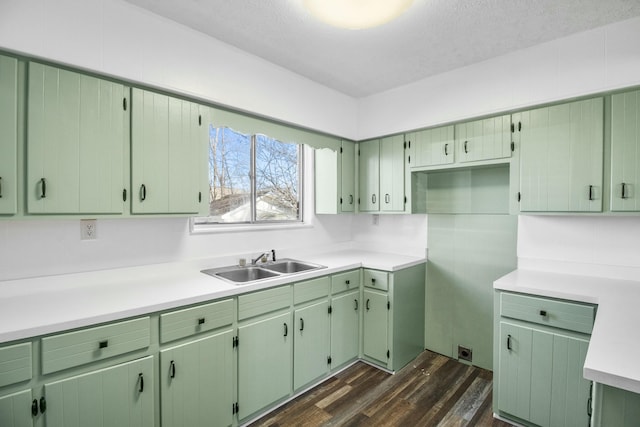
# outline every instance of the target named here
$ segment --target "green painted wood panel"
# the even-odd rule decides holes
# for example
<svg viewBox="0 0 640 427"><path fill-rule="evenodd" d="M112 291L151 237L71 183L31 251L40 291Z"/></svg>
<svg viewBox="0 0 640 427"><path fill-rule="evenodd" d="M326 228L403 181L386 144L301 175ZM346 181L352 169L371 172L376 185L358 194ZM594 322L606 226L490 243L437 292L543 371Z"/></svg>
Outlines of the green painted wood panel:
<svg viewBox="0 0 640 427"><path fill-rule="evenodd" d="M363 212L376 212L380 210L380 186L379 175L380 167L379 163L380 155L380 140L375 140L365 141L358 144L359 155L358 159L359 169L359 191L358 195L359 203L359 210Z"/></svg>
<svg viewBox="0 0 640 427"><path fill-rule="evenodd" d="M504 115L485 119L462 123L455 125L455 136L457 148L457 161L462 162L467 162L505 158L511 157L511 143L512 139L511 126L511 115Z"/></svg>
<svg viewBox="0 0 640 427"><path fill-rule="evenodd" d="M520 180L521 197L520 208L522 212L600 212L602 208L603 158L603 98L595 98L522 112Z"/></svg>
<svg viewBox="0 0 640 427"><path fill-rule="evenodd" d="M351 290L359 289L360 283L360 274L362 270L358 269L342 273L331 275L331 291L332 295L334 295Z"/></svg>
<svg viewBox="0 0 640 427"><path fill-rule="evenodd" d="M640 186L640 90L626 93L612 95L611 100L611 196L610 202L612 211L640 211L640 199L637 191Z"/></svg>
<svg viewBox="0 0 640 427"><path fill-rule="evenodd" d="M635 393L595 382L594 387L594 398L595 400L593 412L593 427L605 427L609 426L624 427L637 427L640 423L640 394Z"/></svg>
<svg viewBox="0 0 640 427"><path fill-rule="evenodd" d="M123 191L128 188L125 182L126 175L125 160L129 139L129 116L124 107L125 99L129 99L129 87L84 75L32 62L29 65L27 127L27 207L29 213L52 213L56 214L93 213L101 214L122 213L124 209Z"/></svg>
<svg viewBox="0 0 640 427"><path fill-rule="evenodd" d="M0 397L0 426L5 427L33 427L33 418L31 414L31 410L32 394L30 389L14 393L6 396Z"/></svg>
<svg viewBox="0 0 640 427"><path fill-rule="evenodd" d="M28 380L32 378L32 342L28 342L0 348L0 387Z"/></svg>
<svg viewBox="0 0 640 427"><path fill-rule="evenodd" d="M83 427L90 426L113 427L155 427L154 410L155 390L154 381L153 356L148 357L66 379L45 384L44 391L47 403L47 409L44 415L47 427Z"/></svg>
<svg viewBox="0 0 640 427"><path fill-rule="evenodd" d="M349 141L342 140L342 149L340 159L340 168L341 172L340 176L341 190L341 212L354 212L356 203L355 182L356 159L355 156L356 144Z"/></svg>
<svg viewBox="0 0 640 427"><path fill-rule="evenodd" d="M292 392L292 375L293 371L292 346L295 332L291 320L291 313L287 312L276 316L243 325L238 328L239 347L238 352L238 391L239 419L243 420L274 403L286 398Z"/></svg>
<svg viewBox="0 0 640 427"><path fill-rule="evenodd" d="M315 176L314 183L315 189L314 193L315 197L315 212L318 214L337 214L343 206L340 202L341 194L339 187L341 186L342 170L340 166L340 153L327 148L314 150L314 172Z"/></svg>
<svg viewBox="0 0 640 427"><path fill-rule="evenodd" d="M292 299L292 293L291 286L288 285L247 294L238 295L238 320L242 320L281 309L287 308L291 305Z"/></svg>
<svg viewBox="0 0 640 427"><path fill-rule="evenodd" d="M102 326L83 329L77 331L50 336L41 339L42 360L42 373L46 374L122 354L150 346L150 317L135 319Z"/></svg>
<svg viewBox="0 0 640 427"><path fill-rule="evenodd" d="M295 331L294 344L294 371L293 375L294 385L294 390L298 390L327 374L329 370L330 342L330 315L328 311L329 305L328 299L294 311L294 327Z"/></svg>
<svg viewBox="0 0 640 427"><path fill-rule="evenodd" d="M454 126L445 126L436 128L424 130L409 134L411 143L411 154L412 152L410 167L416 167L433 166L453 163L455 158L455 149Z"/></svg>
<svg viewBox="0 0 640 427"><path fill-rule="evenodd" d="M317 278L294 284L293 286L294 304L299 304L322 298L326 298L329 294L331 278L327 276Z"/></svg>
<svg viewBox="0 0 640 427"><path fill-rule="evenodd" d="M331 303L332 310L331 319L331 368L337 368L357 358L359 346L359 324L361 303L360 302L358 289L332 298Z"/></svg>
<svg viewBox="0 0 640 427"><path fill-rule="evenodd" d="M384 291L388 290L389 284L389 273L385 271L376 270L368 269L363 269L363 282L364 286Z"/></svg>
<svg viewBox="0 0 640 427"><path fill-rule="evenodd" d="M234 402L233 389L233 364L234 352L232 346L232 330L224 332L182 345L160 351L160 370L161 418L163 427L201 426L209 425L222 426L229 426L233 423L232 406Z"/></svg>
<svg viewBox="0 0 640 427"><path fill-rule="evenodd" d="M396 136L387 137L380 139L380 157L379 161L380 169L379 175L380 195L380 210L386 212L400 212L404 211L405 190L404 188L405 178L405 169L404 171L405 162L404 135L394 135Z"/></svg>
<svg viewBox="0 0 640 427"><path fill-rule="evenodd" d="M17 127L17 69L18 65L16 59L0 55L0 215L9 214L15 214L17 210Z"/></svg>
<svg viewBox="0 0 640 427"><path fill-rule="evenodd" d="M160 342L163 343L230 325L234 322L235 315L234 311L235 305L233 298L186 309L160 315Z"/></svg>
<svg viewBox="0 0 640 427"><path fill-rule="evenodd" d="M387 353L390 349L388 340L389 318L389 311L387 307L388 297L387 293L369 289L365 289L363 295L363 352L365 356L381 362L386 368L388 359Z"/></svg>

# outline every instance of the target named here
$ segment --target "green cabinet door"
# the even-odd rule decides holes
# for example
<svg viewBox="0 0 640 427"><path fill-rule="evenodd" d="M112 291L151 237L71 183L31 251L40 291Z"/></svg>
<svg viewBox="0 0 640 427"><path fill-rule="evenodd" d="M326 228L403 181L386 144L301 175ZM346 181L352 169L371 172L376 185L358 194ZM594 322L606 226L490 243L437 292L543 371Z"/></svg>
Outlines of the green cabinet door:
<svg viewBox="0 0 640 427"><path fill-rule="evenodd" d="M128 187L125 183L128 171L125 165L129 140L129 122L128 109L129 88L119 84L37 63L31 62L29 66L27 128L27 173L26 192L28 213L75 214L79 213L104 214L122 213L124 209L124 194Z"/></svg>
<svg viewBox="0 0 640 427"><path fill-rule="evenodd" d="M0 426L5 427L33 427L33 417L31 412L32 398L31 389L0 397Z"/></svg>
<svg viewBox="0 0 640 427"><path fill-rule="evenodd" d="M363 296L363 310L363 355L382 363L386 367L389 355L388 334L389 325L388 318L388 296L386 292L381 292L373 290L365 289Z"/></svg>
<svg viewBox="0 0 640 427"><path fill-rule="evenodd" d="M591 99L526 111L521 113L521 122L517 126L520 130L521 151L520 158L520 210L524 212L598 212L602 210L603 152L603 98Z"/></svg>
<svg viewBox="0 0 640 427"><path fill-rule="evenodd" d="M359 172L359 210L363 212L375 212L379 211L380 202L379 183L379 167L380 141L376 139L359 143L358 148L359 158L358 156Z"/></svg>
<svg viewBox="0 0 640 427"><path fill-rule="evenodd" d="M335 214L355 211L355 143L343 140L339 152L328 148L315 150L315 162L314 166L315 176L315 209L317 214Z"/></svg>
<svg viewBox="0 0 640 427"><path fill-rule="evenodd" d="M81 427L92 426L115 427L152 427L156 425L154 418L154 403L155 395L153 357L149 356L141 359L62 380L48 383L43 386L46 399L46 411L44 415L47 427Z"/></svg>
<svg viewBox="0 0 640 427"><path fill-rule="evenodd" d="M131 161L132 167L132 213L140 214L151 213L199 213L204 195L202 194L203 166L207 164L207 158L203 150L207 143L208 130L199 105L186 101L153 92L137 89L133 89Z"/></svg>
<svg viewBox="0 0 640 427"><path fill-rule="evenodd" d="M0 55L0 215L17 213L17 59Z"/></svg>
<svg viewBox="0 0 640 427"><path fill-rule="evenodd" d="M341 212L354 212L355 210L355 157L355 143L343 140L342 143L340 157L341 179L341 195L340 200Z"/></svg>
<svg viewBox="0 0 640 427"><path fill-rule="evenodd" d="M276 402L288 396L292 388L292 346L294 333L290 313L284 313L238 327L238 393L239 419L242 420Z"/></svg>
<svg viewBox="0 0 640 427"><path fill-rule="evenodd" d="M306 307L294 310L294 326L295 330L294 345L294 389L297 390L327 374L329 369L330 335L329 302L325 300Z"/></svg>
<svg viewBox="0 0 640 427"><path fill-rule="evenodd" d="M457 162L467 162L506 158L511 156L511 115L501 116L457 124L455 126L455 132L457 148Z"/></svg>
<svg viewBox="0 0 640 427"><path fill-rule="evenodd" d="M380 210L387 212L400 212L404 211L405 201L405 168L404 135L398 135L387 137L380 140L379 179L380 185Z"/></svg>
<svg viewBox="0 0 640 427"><path fill-rule="evenodd" d="M161 399L161 418L163 427L198 426L231 426L233 419L232 411L233 397L233 364L232 331L229 330L206 338L160 351Z"/></svg>
<svg viewBox="0 0 640 427"><path fill-rule="evenodd" d="M408 139L411 141L411 167L423 167L450 164L454 162L455 156L454 126L445 126L436 128L423 130L410 134Z"/></svg>
<svg viewBox="0 0 640 427"><path fill-rule="evenodd" d="M339 367L357 358L359 345L359 313L360 309L359 292L356 290L332 297L331 306L332 310L331 317L331 368Z"/></svg>
<svg viewBox="0 0 640 427"><path fill-rule="evenodd" d="M594 383L593 427L605 427L609 426L624 427L637 427L640 423L640 394L598 383Z"/></svg>
<svg viewBox="0 0 640 427"><path fill-rule="evenodd" d="M637 191L640 186L640 91L612 95L611 119L611 211L640 211L640 199Z"/></svg>
<svg viewBox="0 0 640 427"><path fill-rule="evenodd" d="M512 323L500 321L499 363L498 410L540 426L584 426L589 424L589 415L587 410L590 394L590 382L584 379L582 373L589 340Z"/></svg>

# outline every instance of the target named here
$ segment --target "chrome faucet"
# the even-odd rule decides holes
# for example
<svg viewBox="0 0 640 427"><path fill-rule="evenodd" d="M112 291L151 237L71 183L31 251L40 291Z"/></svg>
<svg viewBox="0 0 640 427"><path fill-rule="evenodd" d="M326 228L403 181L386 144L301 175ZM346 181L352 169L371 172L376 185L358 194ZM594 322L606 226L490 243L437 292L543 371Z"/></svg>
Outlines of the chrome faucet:
<svg viewBox="0 0 640 427"><path fill-rule="evenodd" d="M268 252L264 252L254 259L251 260L251 265L256 265L257 261L266 256L268 256Z"/></svg>

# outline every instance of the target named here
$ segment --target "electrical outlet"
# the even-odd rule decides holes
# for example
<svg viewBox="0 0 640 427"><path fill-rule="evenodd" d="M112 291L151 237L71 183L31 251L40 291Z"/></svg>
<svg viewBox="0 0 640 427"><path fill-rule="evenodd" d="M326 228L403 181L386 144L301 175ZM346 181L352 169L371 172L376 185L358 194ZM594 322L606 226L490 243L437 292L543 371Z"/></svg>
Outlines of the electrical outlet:
<svg viewBox="0 0 640 427"><path fill-rule="evenodd" d="M472 362L472 355L473 353L471 348L466 347L459 345L458 348L458 359L463 361Z"/></svg>
<svg viewBox="0 0 640 427"><path fill-rule="evenodd" d="M97 237L97 219L84 219L80 221L81 229L81 240L95 240Z"/></svg>
<svg viewBox="0 0 640 427"><path fill-rule="evenodd" d="M372 217L372 224L375 226L379 225L379 214L373 214Z"/></svg>

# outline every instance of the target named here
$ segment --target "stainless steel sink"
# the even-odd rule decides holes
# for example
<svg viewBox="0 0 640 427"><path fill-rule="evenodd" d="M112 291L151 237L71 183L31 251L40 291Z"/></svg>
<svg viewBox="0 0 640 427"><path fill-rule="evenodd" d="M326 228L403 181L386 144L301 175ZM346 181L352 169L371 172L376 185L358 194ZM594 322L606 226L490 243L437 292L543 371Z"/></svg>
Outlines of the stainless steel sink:
<svg viewBox="0 0 640 427"><path fill-rule="evenodd" d="M295 260L291 259L284 259L274 263L268 264L263 266L263 268L281 273L286 274L296 273L325 267L320 265Z"/></svg>
<svg viewBox="0 0 640 427"><path fill-rule="evenodd" d="M227 266L202 270L201 272L230 282L236 284L246 284L252 282L288 275L310 271L317 269L326 268L325 266L292 259L284 259L274 262L261 264L258 266Z"/></svg>

